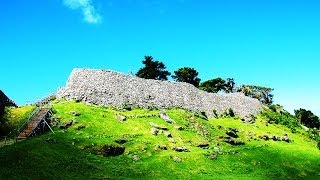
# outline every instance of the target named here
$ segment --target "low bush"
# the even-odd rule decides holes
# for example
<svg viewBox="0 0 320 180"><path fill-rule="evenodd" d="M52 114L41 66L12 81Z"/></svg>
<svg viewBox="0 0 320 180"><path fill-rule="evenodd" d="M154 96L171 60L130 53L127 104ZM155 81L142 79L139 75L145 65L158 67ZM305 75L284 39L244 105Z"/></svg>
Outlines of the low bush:
<svg viewBox="0 0 320 180"><path fill-rule="evenodd" d="M283 125L291 129L292 133L298 131L296 130L301 128L299 122L296 117L292 115L288 112L282 109L282 107L277 105L271 105L262 112L262 115L268 119L268 123L272 123L279 124Z"/></svg>

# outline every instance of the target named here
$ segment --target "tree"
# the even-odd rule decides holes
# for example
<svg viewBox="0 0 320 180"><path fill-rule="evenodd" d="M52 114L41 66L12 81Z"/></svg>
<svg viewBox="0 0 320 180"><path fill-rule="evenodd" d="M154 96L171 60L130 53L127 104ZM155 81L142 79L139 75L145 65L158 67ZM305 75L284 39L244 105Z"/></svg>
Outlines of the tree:
<svg viewBox="0 0 320 180"><path fill-rule="evenodd" d="M214 93L218 93L220 91L225 89L225 85L226 81L221 78L214 78L216 79L212 79L204 82L199 85L199 89L209 92Z"/></svg>
<svg viewBox="0 0 320 180"><path fill-rule="evenodd" d="M198 76L198 72L193 68L187 67L182 67L184 68L180 68L176 71L174 71L175 76L174 74L172 77L173 79L178 82L184 82L189 83L197 87L198 87L201 80L201 79L196 76Z"/></svg>
<svg viewBox="0 0 320 180"><path fill-rule="evenodd" d="M235 82L233 78L227 78L225 85L225 88L224 89L226 93L231 93L235 91Z"/></svg>
<svg viewBox="0 0 320 180"><path fill-rule="evenodd" d="M258 100L264 104L269 105L273 103L273 94L270 93L274 90L274 89L266 87L251 85L242 85L238 90L238 92L242 92L243 93L247 96L258 99Z"/></svg>
<svg viewBox="0 0 320 180"><path fill-rule="evenodd" d="M166 69L166 67L163 63L158 61L154 61L152 56L145 56L145 58L142 62L145 66L139 70L136 74L136 76L147 79L164 80L168 80L167 76L169 76L172 74L168 71L164 69Z"/></svg>
<svg viewBox="0 0 320 180"><path fill-rule="evenodd" d="M300 108L299 110L294 110L295 115L301 124L310 128L315 128L319 129L320 127L320 122L319 117L318 117L315 115L309 110L304 109Z"/></svg>

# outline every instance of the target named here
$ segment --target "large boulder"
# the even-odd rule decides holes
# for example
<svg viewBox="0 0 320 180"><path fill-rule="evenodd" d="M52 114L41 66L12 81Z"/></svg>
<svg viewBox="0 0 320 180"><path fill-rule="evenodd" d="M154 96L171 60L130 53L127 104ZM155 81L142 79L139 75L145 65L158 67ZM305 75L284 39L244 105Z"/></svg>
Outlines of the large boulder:
<svg viewBox="0 0 320 180"><path fill-rule="evenodd" d="M97 154L102 155L106 157L111 156L117 156L122 155L125 151L125 147L121 146L109 145L104 145L104 146L99 149L98 148Z"/></svg>

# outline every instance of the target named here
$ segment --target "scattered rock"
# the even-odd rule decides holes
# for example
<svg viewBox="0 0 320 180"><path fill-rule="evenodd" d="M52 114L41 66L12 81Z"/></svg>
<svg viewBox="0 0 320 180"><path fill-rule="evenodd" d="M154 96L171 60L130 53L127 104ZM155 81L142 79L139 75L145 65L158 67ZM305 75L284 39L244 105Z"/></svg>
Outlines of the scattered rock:
<svg viewBox="0 0 320 180"><path fill-rule="evenodd" d="M216 160L217 159L217 155L213 154L211 154L207 157L212 160Z"/></svg>
<svg viewBox="0 0 320 180"><path fill-rule="evenodd" d="M159 128L162 130L170 130L165 126L163 126Z"/></svg>
<svg viewBox="0 0 320 180"><path fill-rule="evenodd" d="M229 128L229 130L235 132L235 133L239 132L239 130L235 128Z"/></svg>
<svg viewBox="0 0 320 180"><path fill-rule="evenodd" d="M202 122L196 121L191 120L191 124L194 129L195 129L198 134L204 137L208 137L207 138L211 136L211 134L206 125L205 126Z"/></svg>
<svg viewBox="0 0 320 180"><path fill-rule="evenodd" d="M277 136L274 135L270 138L274 141L281 141L281 138Z"/></svg>
<svg viewBox="0 0 320 180"><path fill-rule="evenodd" d="M267 141L268 140L270 139L268 135L266 134L262 136L262 139Z"/></svg>
<svg viewBox="0 0 320 180"><path fill-rule="evenodd" d="M86 126L84 125L80 125L75 128L78 130L80 130L86 128Z"/></svg>
<svg viewBox="0 0 320 180"><path fill-rule="evenodd" d="M290 139L288 135L286 134L282 137L282 141L284 141L288 143L290 143Z"/></svg>
<svg viewBox="0 0 320 180"><path fill-rule="evenodd" d="M216 127L220 130L225 129L220 125L219 125Z"/></svg>
<svg viewBox="0 0 320 180"><path fill-rule="evenodd" d="M120 144L124 144L128 141L124 139L118 139L114 141L117 143Z"/></svg>
<svg viewBox="0 0 320 180"><path fill-rule="evenodd" d="M182 146L180 147L175 147L174 150L178 152L189 152L191 151L186 148L188 147Z"/></svg>
<svg viewBox="0 0 320 180"><path fill-rule="evenodd" d="M250 132L249 131L248 136L254 136L257 135L253 132Z"/></svg>
<svg viewBox="0 0 320 180"><path fill-rule="evenodd" d="M167 137L172 138L172 136L170 132L166 131L165 130L164 135Z"/></svg>
<svg viewBox="0 0 320 180"><path fill-rule="evenodd" d="M173 156L172 158L174 162L182 162L182 159L177 156Z"/></svg>
<svg viewBox="0 0 320 180"><path fill-rule="evenodd" d="M214 151L218 153L220 155L222 155L223 154L220 148L218 147L214 147Z"/></svg>
<svg viewBox="0 0 320 180"><path fill-rule="evenodd" d="M153 127L157 129L160 129L160 126L158 124L151 122L149 122L149 124L152 128Z"/></svg>
<svg viewBox="0 0 320 180"><path fill-rule="evenodd" d="M226 134L231 137L234 138L238 138L239 136L238 137L237 132L239 132L239 130L234 128L229 128L227 132L226 130Z"/></svg>
<svg viewBox="0 0 320 180"><path fill-rule="evenodd" d="M171 138L169 138L169 142L174 143L176 143L175 139Z"/></svg>
<svg viewBox="0 0 320 180"><path fill-rule="evenodd" d="M197 147L204 148L208 148L209 146L209 144L205 142L201 142L203 143L199 143L197 146Z"/></svg>
<svg viewBox="0 0 320 180"><path fill-rule="evenodd" d="M248 135L248 139L254 139L254 138L256 134L253 132L249 132Z"/></svg>
<svg viewBox="0 0 320 180"><path fill-rule="evenodd" d="M61 119L61 116L56 116L55 118L54 116L50 123L50 126L57 126L59 123Z"/></svg>
<svg viewBox="0 0 320 180"><path fill-rule="evenodd" d="M159 130L155 128L151 128L151 134L156 136L157 134L158 136Z"/></svg>
<svg viewBox="0 0 320 180"><path fill-rule="evenodd" d="M122 155L125 151L125 147L119 146L109 145L105 145L100 149L98 150L97 154L102 155L106 157L113 156L117 156Z"/></svg>
<svg viewBox="0 0 320 180"><path fill-rule="evenodd" d="M232 145L244 145L245 143L240 139L238 139L230 137L225 137L224 141L227 143L231 144Z"/></svg>
<svg viewBox="0 0 320 180"><path fill-rule="evenodd" d="M62 126L61 124L59 128L62 129L66 129L70 127L74 122L74 120L71 120L67 122L62 124Z"/></svg>
<svg viewBox="0 0 320 180"><path fill-rule="evenodd" d="M166 145L158 145L157 144L156 149L167 150L168 149Z"/></svg>
<svg viewBox="0 0 320 180"><path fill-rule="evenodd" d="M182 130L184 130L184 127L180 126L175 126L174 128L181 131Z"/></svg>
<svg viewBox="0 0 320 180"><path fill-rule="evenodd" d="M168 128L164 126L161 126L155 123L151 122L149 122L149 125L157 129L166 130L168 130Z"/></svg>
<svg viewBox="0 0 320 180"><path fill-rule="evenodd" d="M161 119L162 119L169 123L175 124L176 122L172 119L163 111L159 113L161 114L159 115Z"/></svg>
<svg viewBox="0 0 320 180"><path fill-rule="evenodd" d="M239 137L235 131L230 131L230 130L226 132L227 135L234 138L238 138Z"/></svg>
<svg viewBox="0 0 320 180"><path fill-rule="evenodd" d="M142 158L140 156L136 155L133 156L133 161L138 161Z"/></svg>
<svg viewBox="0 0 320 180"><path fill-rule="evenodd" d="M244 117L241 119L241 120L246 123L250 123L251 124L255 122L256 118L252 115L248 115Z"/></svg>
<svg viewBox="0 0 320 180"><path fill-rule="evenodd" d="M126 117L122 115L117 115L116 118L117 119L121 122L122 122L126 121Z"/></svg>
<svg viewBox="0 0 320 180"><path fill-rule="evenodd" d="M74 116L80 116L82 114L80 113L75 111L72 111L68 113Z"/></svg>
<svg viewBox="0 0 320 180"><path fill-rule="evenodd" d="M262 136L259 136L259 138L264 140L266 141L270 140L277 141L284 141L290 143L291 141L288 135L286 134L282 137L274 135L270 136L266 134Z"/></svg>

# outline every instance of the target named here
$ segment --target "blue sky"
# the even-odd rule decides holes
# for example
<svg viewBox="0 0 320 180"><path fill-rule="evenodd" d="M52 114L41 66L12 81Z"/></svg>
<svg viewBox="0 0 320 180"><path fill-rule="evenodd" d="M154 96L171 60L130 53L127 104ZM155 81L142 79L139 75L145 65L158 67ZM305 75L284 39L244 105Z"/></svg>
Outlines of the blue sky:
<svg viewBox="0 0 320 180"><path fill-rule="evenodd" d="M58 87L64 86L70 72L76 67L104 68L123 72L136 71L142 66L141 61L145 55L152 55L157 60L163 61L171 72L183 66L193 67L199 71L201 80L206 80L217 77L234 77L238 85L245 84L254 84L275 88L275 102L283 105L290 111L300 107L309 109L320 116L320 61L320 2L315 0L260 0L139 0L0 0L0 88L19 104L35 101L57 90Z"/></svg>

